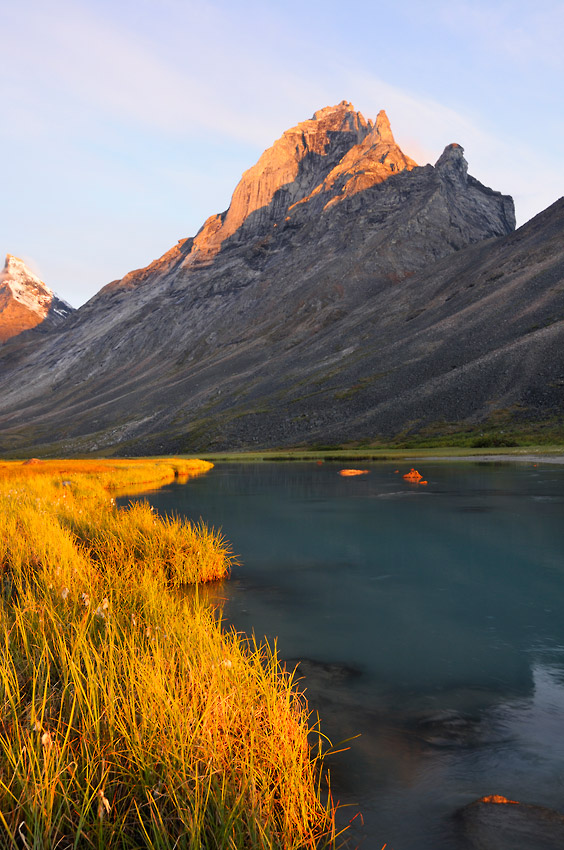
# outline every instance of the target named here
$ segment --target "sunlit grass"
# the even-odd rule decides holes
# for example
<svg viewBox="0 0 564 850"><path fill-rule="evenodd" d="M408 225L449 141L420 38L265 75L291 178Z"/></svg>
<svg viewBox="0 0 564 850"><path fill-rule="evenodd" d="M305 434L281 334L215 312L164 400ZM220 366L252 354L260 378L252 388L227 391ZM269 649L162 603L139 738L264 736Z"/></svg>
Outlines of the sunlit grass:
<svg viewBox="0 0 564 850"><path fill-rule="evenodd" d="M231 551L218 533L180 520L160 518L145 504L116 509L112 492L207 470L210 463L176 461L50 461L38 464L0 463L0 563L2 568L0 654L0 831L5 837L0 845L41 850L80 848L199 848L307 848L335 846L333 811L321 802L319 753L322 737L311 730L306 706L269 646L258 646L222 629L213 611L199 601L198 593L180 588L228 575Z"/></svg>

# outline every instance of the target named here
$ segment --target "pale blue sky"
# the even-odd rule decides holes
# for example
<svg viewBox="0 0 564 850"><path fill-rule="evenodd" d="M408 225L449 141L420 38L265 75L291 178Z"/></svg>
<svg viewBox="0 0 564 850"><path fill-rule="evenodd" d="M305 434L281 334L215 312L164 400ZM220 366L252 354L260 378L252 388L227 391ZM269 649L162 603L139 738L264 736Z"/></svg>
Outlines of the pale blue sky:
<svg viewBox="0 0 564 850"><path fill-rule="evenodd" d="M456 141L464 146L471 174L493 188L513 195L521 224L564 194L564 171L561 164L564 141L564 2L484 0L383 3L367 0L308 2L128 0L0 0L2 125L0 138L3 196L0 218L0 251L21 256L60 295L77 307L109 281L158 257L184 236L194 235L208 215L226 209L238 178L285 129L311 116L316 109L347 99L368 118L385 108L398 142L418 163L435 162L446 144Z"/></svg>

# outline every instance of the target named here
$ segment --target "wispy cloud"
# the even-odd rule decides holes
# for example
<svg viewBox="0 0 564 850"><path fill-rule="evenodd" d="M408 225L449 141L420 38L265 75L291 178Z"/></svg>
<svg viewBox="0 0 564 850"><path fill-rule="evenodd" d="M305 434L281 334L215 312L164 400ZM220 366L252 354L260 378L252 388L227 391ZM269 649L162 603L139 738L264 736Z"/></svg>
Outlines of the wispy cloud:
<svg viewBox="0 0 564 850"><path fill-rule="evenodd" d="M4 52L10 66L19 66L21 75L35 77L39 88L50 86L53 101L71 95L80 102L89 104L92 109L121 120L135 121L143 125L159 128L165 133L173 131L189 132L192 127L204 123L211 129L220 125L219 114L214 118L213 93L204 80L178 70L173 63L159 58L150 42L140 36L134 37L85 6L59 1L54 4L27 3L29 13L24 20L21 15L13 15L10 29L12 36ZM22 39L27 46L26 56L19 51Z"/></svg>
<svg viewBox="0 0 564 850"><path fill-rule="evenodd" d="M23 4L3 12L4 27L11 35L3 47L3 67L11 69L10 80L4 79L4 94L10 99L13 109L33 118L25 123L25 131L38 130L49 121L49 111L44 108L47 97L52 114L70 97L81 115L81 108L119 122L128 122L166 134L195 135L203 131L223 134L244 143L261 144L280 123L280 100L306 100L301 74L266 62L267 45L256 45L252 31L234 45L230 19L208 4L190 4L177 6L177 29L169 34L168 42L153 41L146 32L136 31L110 16L99 14L95 7L61 0L48 4L32 0L22 0Z"/></svg>
<svg viewBox="0 0 564 850"><path fill-rule="evenodd" d="M564 69L564 53L562 49L562 39L564 31L564 4L559 0L538 0L534 3L511 0L493 3L489 0L473 0L469 2L441 3L441 19L453 31L464 34L466 38L478 41L487 53L494 49L498 55L502 54L513 63L523 66L542 64L560 70Z"/></svg>

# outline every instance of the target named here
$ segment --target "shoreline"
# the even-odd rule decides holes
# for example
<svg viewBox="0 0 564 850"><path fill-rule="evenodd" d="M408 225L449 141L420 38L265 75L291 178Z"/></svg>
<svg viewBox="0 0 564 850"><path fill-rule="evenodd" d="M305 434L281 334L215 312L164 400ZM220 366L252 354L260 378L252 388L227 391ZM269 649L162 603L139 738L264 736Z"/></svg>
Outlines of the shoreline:
<svg viewBox="0 0 564 850"><path fill-rule="evenodd" d="M511 448L506 450L488 451L459 447L438 447L403 449L353 449L271 450L248 452L202 453L201 457L213 463L309 462L339 463L372 462L389 463L423 461L458 461L495 462L508 461L538 463L564 464L564 445L551 445L546 448L535 446L519 449Z"/></svg>
<svg viewBox="0 0 564 850"><path fill-rule="evenodd" d="M535 454L517 455L505 454L491 455L467 455L445 456L421 456L421 459L428 461L454 461L458 462L462 461L481 462L506 462L541 463L564 465L564 455L549 455Z"/></svg>

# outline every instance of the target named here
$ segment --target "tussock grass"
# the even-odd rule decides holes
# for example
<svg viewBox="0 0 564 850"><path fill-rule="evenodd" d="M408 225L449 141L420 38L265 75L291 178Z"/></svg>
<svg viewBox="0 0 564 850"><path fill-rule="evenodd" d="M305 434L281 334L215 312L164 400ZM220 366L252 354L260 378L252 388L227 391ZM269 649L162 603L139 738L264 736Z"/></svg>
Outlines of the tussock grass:
<svg viewBox="0 0 564 850"><path fill-rule="evenodd" d="M212 465L196 461L91 462L50 461L38 464L0 463L0 562L1 566L0 629L0 846L45 850L79 848L236 850L336 847L333 810L322 802L320 783L321 736L310 728L307 707L270 648L223 631L213 611L201 602L197 591L181 592L180 588L228 575L231 553L219 534L183 521L158 517L145 503L117 510L111 493L118 489L204 471Z"/></svg>

